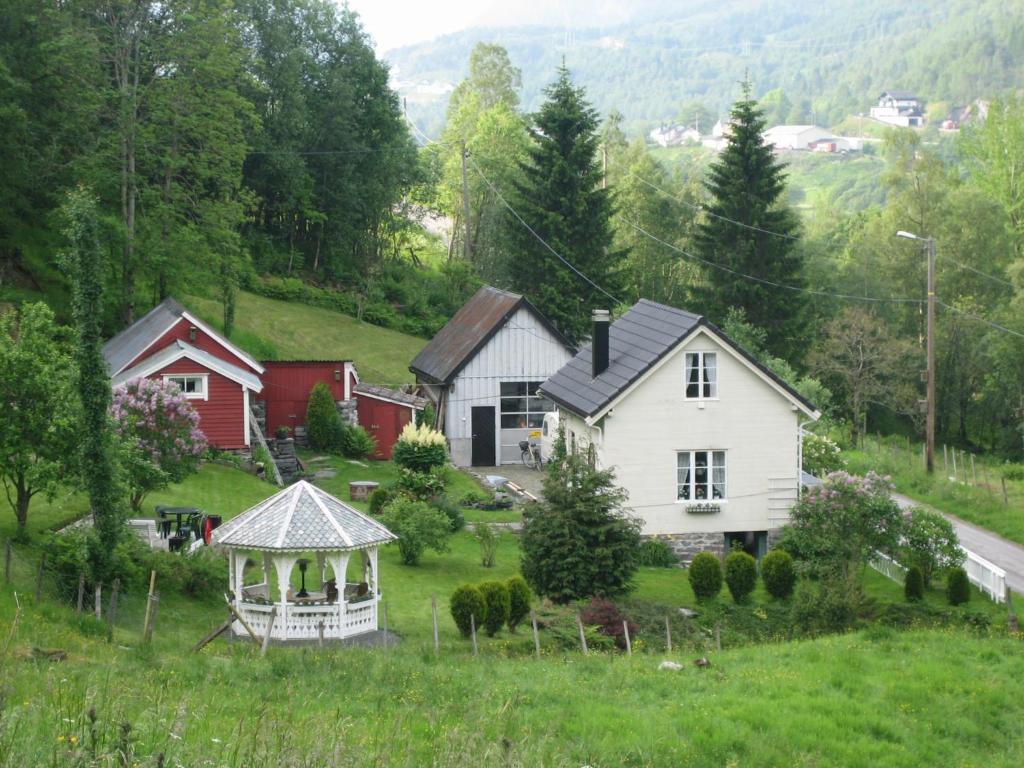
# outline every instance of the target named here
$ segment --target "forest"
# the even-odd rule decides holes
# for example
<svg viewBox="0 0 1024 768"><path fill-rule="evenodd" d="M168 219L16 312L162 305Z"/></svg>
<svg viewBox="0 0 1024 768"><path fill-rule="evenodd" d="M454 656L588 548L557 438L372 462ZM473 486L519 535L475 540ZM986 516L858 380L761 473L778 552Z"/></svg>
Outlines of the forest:
<svg viewBox="0 0 1024 768"><path fill-rule="evenodd" d="M705 314L826 412L827 424L855 439L865 432L920 434L926 261L921 243L895 237L900 229L935 241L937 256L937 432L941 440L1019 460L1024 442L1024 191L1024 103L998 77L974 97L990 99L989 118L941 145L914 131L890 131L878 151L877 194L862 194L855 206L821 193L796 210L787 192L787 169L759 141L768 111L778 105L729 67L714 70L722 100L737 126L731 148L710 161L663 164L639 141L630 141L624 97L551 62L542 74L547 85L527 102L525 67L537 61L493 43L473 47L435 138L406 120L401 103L356 14L325 0L69 0L10 0L0 25L0 300L11 305L44 296L63 320L69 316L64 232L70 196L95 199L104 254L102 326L111 335L166 296L205 295L222 303L224 330L231 333L239 290L327 305L373 323L429 337L481 281L525 293L572 339L584 342L590 308L621 310L643 297ZM934 66L928 94L952 100L962 97L955 63ZM1001 39L984 64L1024 50ZM990 34L1013 37L1014 25L996 25ZM996 12L983 2L971 18Z"/></svg>

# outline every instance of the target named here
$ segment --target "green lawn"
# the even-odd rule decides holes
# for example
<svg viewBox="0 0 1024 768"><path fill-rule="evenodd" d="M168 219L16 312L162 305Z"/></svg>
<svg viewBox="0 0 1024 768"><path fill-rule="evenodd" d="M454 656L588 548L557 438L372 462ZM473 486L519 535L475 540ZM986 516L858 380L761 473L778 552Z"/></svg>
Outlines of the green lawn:
<svg viewBox="0 0 1024 768"><path fill-rule="evenodd" d="M426 340L356 320L352 317L321 308L266 298L242 291L238 297L236 324L238 335L235 340L260 358L292 360L326 360L349 359L355 362L362 380L376 384L395 385L413 381L408 365L425 344ZM186 302L202 319L217 328L221 327L221 305L218 301L196 297L187 297Z"/></svg>
<svg viewBox="0 0 1024 768"><path fill-rule="evenodd" d="M957 630L901 631L884 627L808 641L739 645L738 636L723 628L723 651L716 652L708 636L678 634L672 659L684 665L678 673L661 671L661 629L636 635L638 654L591 653L559 649L545 633L543 659L533 659L529 629L480 638L480 656L474 659L469 641L459 637L448 613L447 598L457 585L514 575L520 558L516 536L502 534L494 568L479 565L479 546L469 531L452 536L448 553L426 553L418 566L402 566L393 547L381 552L381 583L389 626L401 635L400 645L388 649L328 648L271 648L264 659L250 643L217 641L195 656L188 649L225 616L221 597L191 598L163 590L152 647L141 646L144 597L138 589L123 593L113 643L91 617L80 617L52 597L33 605L31 567L15 571L13 584L0 587L0 636L9 636L16 589L25 608L8 656L0 658L0 681L5 693L0 729L0 765L122 765L115 751L127 747L128 765L155 766L161 752L167 765L263 766L464 766L662 766L817 766L1018 765L1024 757L1024 703L1009 682L1024 677L1020 640L1002 636L1005 612L974 597L970 609L990 613L994 629L984 637ZM169 503L190 503L229 516L274 491L272 487L229 467L208 464L199 475L159 497ZM641 569L629 604L658 605L657 611L695 604L683 569ZM698 607L707 617L742 612L749 622L787 607L770 601L759 588L750 607L735 608L725 591L715 604ZM865 583L872 602L902 603L901 587L868 570ZM347 470L354 478L388 480L395 470L385 462ZM32 647L67 650L65 662L30 661ZM432 653L431 599L438 598L441 655ZM712 667L701 671L690 663L698 655L710 656ZM933 591L927 601L940 608L942 595ZM342 472L331 480L348 492ZM90 727L89 707L96 707L96 726Z"/></svg>
<svg viewBox="0 0 1024 768"><path fill-rule="evenodd" d="M1024 481L1006 481L1007 496L1004 501L999 463L976 456L974 472L967 475L968 483L950 481L944 472L942 452L937 453L936 471L931 477L924 471L920 445L912 445L908 453L905 443L895 438L882 443L869 438L863 450L843 452L851 471L862 474L870 470L891 476L898 491L922 503L951 514L992 531L1008 539L1024 544ZM977 475L977 487L973 484Z"/></svg>

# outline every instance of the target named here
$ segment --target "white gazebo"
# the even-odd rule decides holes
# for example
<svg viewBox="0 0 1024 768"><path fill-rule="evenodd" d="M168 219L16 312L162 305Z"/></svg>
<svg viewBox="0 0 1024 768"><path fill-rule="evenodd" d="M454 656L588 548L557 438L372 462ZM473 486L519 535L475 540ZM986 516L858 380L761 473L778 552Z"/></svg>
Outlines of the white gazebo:
<svg viewBox="0 0 1024 768"><path fill-rule="evenodd" d="M381 598L378 567L378 547L398 538L380 523L306 481L300 481L237 516L213 532L213 544L228 550L230 588L235 608L256 635L280 641L339 639L378 630L377 607ZM314 592L292 587L292 574L298 563L305 586L312 561L301 559L304 552L315 555L319 585ZM249 585L245 584L245 566L251 555L262 554L262 582ZM362 579L357 582L345 582L350 559L354 551L361 555ZM237 620L231 630L238 636L246 631ZM271 570L276 574L276 585L271 578Z"/></svg>

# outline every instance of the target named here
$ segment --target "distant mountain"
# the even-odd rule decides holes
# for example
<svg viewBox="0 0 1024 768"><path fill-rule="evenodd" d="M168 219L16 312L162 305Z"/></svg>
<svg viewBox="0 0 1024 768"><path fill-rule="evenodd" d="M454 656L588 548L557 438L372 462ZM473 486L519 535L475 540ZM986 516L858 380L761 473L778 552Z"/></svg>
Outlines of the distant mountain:
<svg viewBox="0 0 1024 768"><path fill-rule="evenodd" d="M794 122L834 123L851 114L866 113L883 89L911 90L939 109L1024 86L1024 4L1019 0L842 0L795 3L790 0L685 0L681 2L659 1L641 2L624 22L595 26L588 23L584 4L570 4L566 23L558 26L508 27L469 30L386 53L398 91L407 97L409 115L431 136L441 129L449 89L465 76L470 50L479 41L502 43L523 73L523 106L534 109L563 58L602 114L615 107L624 113L633 131L676 117L682 103L696 98L721 115L738 96L738 84L748 72L757 96L777 87L784 90Z"/></svg>

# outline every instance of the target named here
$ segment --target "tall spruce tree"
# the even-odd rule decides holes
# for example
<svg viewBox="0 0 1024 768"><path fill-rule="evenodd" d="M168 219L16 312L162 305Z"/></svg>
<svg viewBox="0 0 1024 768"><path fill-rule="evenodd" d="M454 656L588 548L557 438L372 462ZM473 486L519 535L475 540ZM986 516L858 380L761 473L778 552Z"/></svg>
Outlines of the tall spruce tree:
<svg viewBox="0 0 1024 768"><path fill-rule="evenodd" d="M514 206L528 225L559 254L589 280L581 277L555 256L513 217L508 218L515 267L511 280L514 289L526 295L571 341L577 342L586 336L591 309L608 308L613 302L604 291L616 296L622 293L621 264L625 253L613 250L613 234L610 222L613 207L608 190L601 187L602 171L596 156L599 144L597 113L585 99L584 89L572 86L568 69L560 67L557 80L545 90L546 100L533 118L528 162L522 164L523 180L515 185Z"/></svg>
<svg viewBox="0 0 1024 768"><path fill-rule="evenodd" d="M794 358L803 325L804 295L742 276L738 273L767 281L799 287L803 285L802 260L795 237L798 227L795 216L782 202L785 186L784 164L773 157L773 148L765 143L762 135L766 125L762 111L751 97L749 83L743 83L743 97L732 107L729 143L710 167L705 185L711 196L706 219L699 227L696 240L698 252L702 258L733 271L707 266L704 284L696 292L701 302L700 310L716 322L723 323L730 307L742 308L751 324L766 331L765 346L771 354L790 360Z"/></svg>

